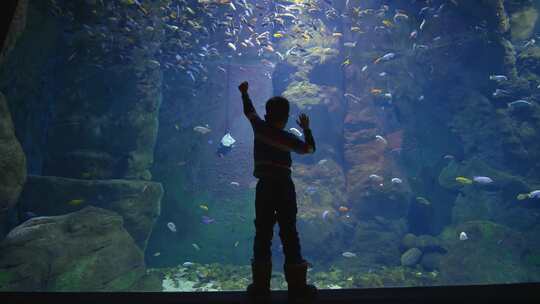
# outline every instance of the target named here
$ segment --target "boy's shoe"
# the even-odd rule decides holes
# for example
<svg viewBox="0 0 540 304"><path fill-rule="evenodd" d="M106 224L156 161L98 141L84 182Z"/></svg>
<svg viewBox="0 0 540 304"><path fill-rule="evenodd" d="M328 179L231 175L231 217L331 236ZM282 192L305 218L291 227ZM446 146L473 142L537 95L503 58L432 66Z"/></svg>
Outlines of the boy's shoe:
<svg viewBox="0 0 540 304"><path fill-rule="evenodd" d="M298 264L284 264L284 268L286 280L288 284L288 298L289 304L307 304L314 303L317 297L318 292L316 286L306 284L307 271L309 264L306 260L302 263Z"/></svg>
<svg viewBox="0 0 540 304"><path fill-rule="evenodd" d="M271 302L270 282L272 269L272 265L271 261L267 262L255 262L253 260L251 265L252 271L252 276L253 282L247 287L247 291L250 303L257 304L270 304Z"/></svg>

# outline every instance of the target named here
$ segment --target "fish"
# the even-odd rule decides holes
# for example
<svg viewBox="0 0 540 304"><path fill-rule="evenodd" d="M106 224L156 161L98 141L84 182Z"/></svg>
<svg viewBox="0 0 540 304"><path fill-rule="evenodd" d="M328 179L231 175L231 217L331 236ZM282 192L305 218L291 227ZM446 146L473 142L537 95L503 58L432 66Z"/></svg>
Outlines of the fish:
<svg viewBox="0 0 540 304"><path fill-rule="evenodd" d="M376 135L375 137L376 141L381 143L385 145L389 144L388 143L386 139L382 136L380 135Z"/></svg>
<svg viewBox="0 0 540 304"><path fill-rule="evenodd" d="M484 176L474 176L473 179L474 182L481 184L488 184L493 183L493 181L490 177Z"/></svg>
<svg viewBox="0 0 540 304"><path fill-rule="evenodd" d="M239 241L236 241L234 244L235 249L237 246L238 248L239 242Z"/></svg>
<svg viewBox="0 0 540 304"><path fill-rule="evenodd" d="M329 160L325 159L322 159L318 161L318 165L323 165Z"/></svg>
<svg viewBox="0 0 540 304"><path fill-rule="evenodd" d="M460 177L456 177L455 179L458 183L465 184L472 184L473 181L470 179L465 177L459 176Z"/></svg>
<svg viewBox="0 0 540 304"><path fill-rule="evenodd" d="M361 71L364 72L368 69L368 65L366 65L362 67Z"/></svg>
<svg viewBox="0 0 540 304"><path fill-rule="evenodd" d="M417 198L416 196L416 201L421 204L426 205L431 205L431 202L425 198L424 197L418 196Z"/></svg>
<svg viewBox="0 0 540 304"><path fill-rule="evenodd" d="M516 198L518 200L524 200L528 198L529 198L529 194L527 193L520 193L522 194L518 194Z"/></svg>
<svg viewBox="0 0 540 304"><path fill-rule="evenodd" d="M161 253L160 252L156 252L152 255L155 257L157 257L161 255Z"/></svg>
<svg viewBox="0 0 540 304"><path fill-rule="evenodd" d="M404 13L397 11L393 18L394 23L397 23L399 21L407 21L409 18L409 16Z"/></svg>
<svg viewBox="0 0 540 304"><path fill-rule="evenodd" d="M374 61L375 64L377 64L381 62L389 61L395 58L396 56L396 54L392 52L390 52L380 57L375 60Z"/></svg>
<svg viewBox="0 0 540 304"><path fill-rule="evenodd" d="M195 264L192 262L186 261L188 262L184 262L182 265L182 266L187 267L193 266ZM200 248L195 244L191 244L197 249L195 250L200 250Z"/></svg>
<svg viewBox="0 0 540 304"><path fill-rule="evenodd" d="M416 39L418 35L418 31L416 30L412 31L409 35L409 38L412 39Z"/></svg>
<svg viewBox="0 0 540 304"><path fill-rule="evenodd" d="M229 183L232 185L235 186L239 186L241 185L237 182L233 181Z"/></svg>
<svg viewBox="0 0 540 304"><path fill-rule="evenodd" d="M468 240L468 237L466 233L465 232L461 232L459 235L459 240L462 241Z"/></svg>
<svg viewBox="0 0 540 304"><path fill-rule="evenodd" d="M192 246L195 250L200 251L200 246L199 248L198 244L194 243L192 243Z"/></svg>
<svg viewBox="0 0 540 304"><path fill-rule="evenodd" d="M221 144L226 147L232 147L233 145L236 141L231 135L232 134L228 133L224 135L221 140Z"/></svg>
<svg viewBox="0 0 540 304"><path fill-rule="evenodd" d="M230 42L226 45L234 51L238 50L237 49L237 47L232 43Z"/></svg>
<svg viewBox="0 0 540 304"><path fill-rule="evenodd" d="M358 256L354 253L346 251L347 252L343 252L342 255L342 256L346 258L351 258L356 257Z"/></svg>
<svg viewBox="0 0 540 304"><path fill-rule="evenodd" d="M370 91L370 93L374 95L378 95L382 93L383 91L382 89L374 88L373 87Z"/></svg>
<svg viewBox="0 0 540 304"><path fill-rule="evenodd" d="M69 201L66 203L72 206L78 206L85 202L85 200L83 199L74 199Z"/></svg>
<svg viewBox="0 0 540 304"><path fill-rule="evenodd" d="M208 206L203 204L202 203L199 207L204 210L207 211L209 210Z"/></svg>
<svg viewBox="0 0 540 304"><path fill-rule="evenodd" d="M382 182L384 180L383 177L376 174L372 174L368 176L369 179L376 182Z"/></svg>
<svg viewBox="0 0 540 304"><path fill-rule="evenodd" d="M528 47L533 45L537 42L536 41L534 38L526 42L523 46L523 48L528 48Z"/></svg>
<svg viewBox="0 0 540 304"><path fill-rule="evenodd" d="M392 177L391 182L394 184L402 184L402 180L399 178L395 178L397 177L393 178Z"/></svg>
<svg viewBox="0 0 540 304"><path fill-rule="evenodd" d="M311 186L306 187L305 192L309 195L311 195L317 192L318 190L316 186L309 185Z"/></svg>
<svg viewBox="0 0 540 304"><path fill-rule="evenodd" d="M343 66L347 66L351 64L351 60L348 58L340 65Z"/></svg>
<svg viewBox="0 0 540 304"><path fill-rule="evenodd" d="M279 32L275 33L273 35L274 38L280 38L284 37L284 34Z"/></svg>
<svg viewBox="0 0 540 304"><path fill-rule="evenodd" d="M346 42L343 44L345 47L352 48L356 47L357 42Z"/></svg>
<svg viewBox="0 0 540 304"><path fill-rule="evenodd" d="M338 38L343 36L343 34L339 32L335 32L331 35L334 37Z"/></svg>
<svg viewBox="0 0 540 304"><path fill-rule="evenodd" d="M204 134L211 132L211 129L207 127L201 126L195 126L193 130L199 133Z"/></svg>
<svg viewBox="0 0 540 304"><path fill-rule="evenodd" d="M500 89L496 89L495 92L492 93L492 96L496 98L499 97L510 94L511 93L505 90Z"/></svg>
<svg viewBox="0 0 540 304"><path fill-rule="evenodd" d="M327 217L329 213L329 210L325 210L325 212L324 210L322 214L322 218L324 221Z"/></svg>
<svg viewBox="0 0 540 304"><path fill-rule="evenodd" d="M355 103L358 103L361 99L358 97L350 93L346 93L345 92L344 97L349 98Z"/></svg>
<svg viewBox="0 0 540 304"><path fill-rule="evenodd" d="M388 27L392 27L393 25L393 23L389 20L383 20L382 22L384 26Z"/></svg>
<svg viewBox="0 0 540 304"><path fill-rule="evenodd" d="M529 198L532 199L540 199L540 190L533 190L535 191L531 191L528 195Z"/></svg>
<svg viewBox="0 0 540 304"><path fill-rule="evenodd" d="M503 75L490 75L489 78L491 80L499 82L505 81L509 81L508 80L507 76Z"/></svg>
<svg viewBox="0 0 540 304"><path fill-rule="evenodd" d="M511 102L507 105L509 109L514 109L527 107L532 106L532 103L528 101L524 100L518 100Z"/></svg>
<svg viewBox="0 0 540 304"><path fill-rule="evenodd" d="M345 212L349 211L349 208L348 208L344 206L340 206L338 210L341 212Z"/></svg>
<svg viewBox="0 0 540 304"><path fill-rule="evenodd" d="M302 137L303 136L302 132L297 129L293 127L289 129L293 134L299 137Z"/></svg>
<svg viewBox="0 0 540 304"><path fill-rule="evenodd" d="M212 218L204 215L201 218L201 222L204 224L209 224L215 222L215 219Z"/></svg>
<svg viewBox="0 0 540 304"><path fill-rule="evenodd" d="M426 23L426 19L423 19L423 20L420 25L419 28L420 30L424 30L422 29L424 28Z"/></svg>
<svg viewBox="0 0 540 304"><path fill-rule="evenodd" d="M177 230L176 225L172 222L168 222L167 225L168 229L172 232L177 232Z"/></svg>

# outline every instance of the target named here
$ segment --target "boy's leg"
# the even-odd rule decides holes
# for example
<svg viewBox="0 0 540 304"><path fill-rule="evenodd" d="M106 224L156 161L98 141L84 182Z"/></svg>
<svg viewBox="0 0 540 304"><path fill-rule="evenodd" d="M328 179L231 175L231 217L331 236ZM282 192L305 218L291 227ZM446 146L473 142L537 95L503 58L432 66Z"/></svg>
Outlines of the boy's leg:
<svg viewBox="0 0 540 304"><path fill-rule="evenodd" d="M271 260L271 244L273 236L273 227L276 221L275 206L276 202L274 201L275 197L274 188L272 183L264 180L258 180L256 188L256 202L255 200L256 217L254 221L256 230L254 242L254 260L262 262L267 262Z"/></svg>
<svg viewBox="0 0 540 304"><path fill-rule="evenodd" d="M296 195L293 180L285 182L281 191L285 195L280 201L277 213L277 217L280 227L280 236L284 247L285 261L284 268L285 276L288 286L288 299L289 303L300 304L313 303L317 295L317 290L315 286L307 284L307 271L309 263L302 258L298 233L296 229L296 218L297 212Z"/></svg>
<svg viewBox="0 0 540 304"><path fill-rule="evenodd" d="M273 228L275 221L275 210L273 207L273 201L271 200L272 184L259 180L256 189L256 217L254 222L256 230L254 245L254 255L251 263L253 283L247 287L247 292L250 298L250 303L267 304L271 303L270 287L270 283L272 267L271 258L271 243L273 235Z"/></svg>
<svg viewBox="0 0 540 304"><path fill-rule="evenodd" d="M277 205L277 220L279 224L280 230L279 234L283 245L283 250L285 257L285 264L294 264L301 263L302 261L300 242L296 226L297 206L295 188L292 180L288 180L280 184L280 189L276 189L275 194L279 193L281 195L275 195L278 197L279 201Z"/></svg>

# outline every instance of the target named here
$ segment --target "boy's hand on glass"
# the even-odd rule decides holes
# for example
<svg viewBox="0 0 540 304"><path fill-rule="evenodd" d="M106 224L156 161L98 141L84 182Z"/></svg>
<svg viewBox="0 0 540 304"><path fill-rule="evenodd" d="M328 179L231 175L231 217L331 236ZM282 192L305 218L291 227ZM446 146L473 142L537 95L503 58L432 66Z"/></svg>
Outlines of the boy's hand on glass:
<svg viewBox="0 0 540 304"><path fill-rule="evenodd" d="M309 117L305 114L303 113L299 115L297 120L296 121L299 126L303 129L309 129Z"/></svg>
<svg viewBox="0 0 540 304"><path fill-rule="evenodd" d="M248 92L248 88L249 86L247 81L245 81L241 83L238 88L239 88L240 92L243 94L247 93Z"/></svg>

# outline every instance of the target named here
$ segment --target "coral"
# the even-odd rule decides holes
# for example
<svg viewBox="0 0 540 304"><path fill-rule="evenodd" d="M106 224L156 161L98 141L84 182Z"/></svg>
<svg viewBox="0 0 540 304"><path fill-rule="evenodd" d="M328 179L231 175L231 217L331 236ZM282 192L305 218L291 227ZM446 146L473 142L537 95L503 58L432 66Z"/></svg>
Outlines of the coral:
<svg viewBox="0 0 540 304"><path fill-rule="evenodd" d="M522 282L527 280L527 268L522 262L521 256L525 248L524 240L521 234L516 231L505 226L488 221L470 221L446 228L440 236L448 253L441 257L439 266L442 280L445 284L462 284L514 282ZM467 233L468 240L458 240L461 232Z"/></svg>
<svg viewBox="0 0 540 304"><path fill-rule="evenodd" d="M532 6L526 7L522 10L511 14L510 19L510 25L512 40L517 41L529 39L533 32L537 22L538 18L538 13L537 9Z"/></svg>

